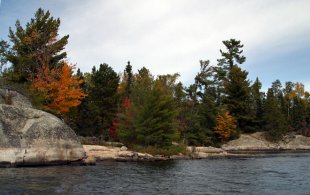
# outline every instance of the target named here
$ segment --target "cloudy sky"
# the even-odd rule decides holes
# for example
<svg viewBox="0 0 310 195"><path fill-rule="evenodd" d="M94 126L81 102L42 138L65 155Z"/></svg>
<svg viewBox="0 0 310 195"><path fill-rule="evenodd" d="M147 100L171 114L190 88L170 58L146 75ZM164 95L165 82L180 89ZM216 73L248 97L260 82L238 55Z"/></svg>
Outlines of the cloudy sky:
<svg viewBox="0 0 310 195"><path fill-rule="evenodd" d="M263 83L263 89L267 89L275 79L280 79L282 83L286 81L303 82L310 91L310 0L238 0L232 1L216 0L212 1L204 0L60 0L0 0L0 38L7 40L8 28L14 26L16 19L20 20L23 25L31 18L39 7L50 11L53 16L61 19L60 35L70 34L69 43L66 48L70 62L78 64L82 71L90 71L92 66L107 63L118 72L123 71L128 60L130 60L135 71L145 65L154 75L179 72L181 76L180 80L187 85L193 82L193 78L199 70L199 60L211 59L211 64L215 64L220 55L219 50L223 48L222 41L232 38L240 39L244 46L244 54L248 60L241 66L249 72L249 79L254 80L257 76Z"/></svg>

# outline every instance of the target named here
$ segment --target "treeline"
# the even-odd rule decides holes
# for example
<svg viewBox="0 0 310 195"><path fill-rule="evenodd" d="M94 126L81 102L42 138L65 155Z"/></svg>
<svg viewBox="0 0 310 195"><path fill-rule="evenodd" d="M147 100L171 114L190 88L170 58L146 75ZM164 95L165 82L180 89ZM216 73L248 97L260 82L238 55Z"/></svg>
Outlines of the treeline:
<svg viewBox="0 0 310 195"><path fill-rule="evenodd" d="M310 94L305 91L303 83L286 82L283 86L279 80L274 81L266 94L261 89L262 85L258 78L252 83L248 78L248 72L240 68L246 60L242 50L243 46L239 40L233 39L223 41L223 48L219 53L219 58L215 64L211 64L209 60L200 60L200 69L194 79L194 83L189 86L185 86L178 80L179 74L169 74L155 76L145 67L133 72L130 62L124 67L124 72L117 74L109 64L101 64L97 69L94 65L90 73L82 73L79 69L73 74L74 67L67 62L64 48L68 41L69 36L59 37L58 32L61 20L52 18L49 12L39 9L24 29L17 20L15 31L10 28L9 33L10 42L0 41L0 57L1 65L11 64L2 70L1 77L9 82L22 83L31 92L35 104L40 108L50 111L64 119L79 135L99 137L104 140L120 141L130 146L138 145L142 146L169 147L174 141L188 145L216 145L238 137L242 133L247 133L259 131L266 131L270 140L278 141L288 132L308 134L310 124Z"/></svg>

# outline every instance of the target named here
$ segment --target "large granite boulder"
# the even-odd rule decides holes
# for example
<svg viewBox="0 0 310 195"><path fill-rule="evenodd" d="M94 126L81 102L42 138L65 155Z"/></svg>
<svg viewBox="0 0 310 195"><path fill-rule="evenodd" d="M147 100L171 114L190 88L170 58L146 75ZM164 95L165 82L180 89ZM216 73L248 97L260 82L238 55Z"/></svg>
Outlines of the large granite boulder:
<svg viewBox="0 0 310 195"><path fill-rule="evenodd" d="M7 89L0 89L0 104L7 104L18 107L28 107L32 108L33 107L29 99L25 96L13 90Z"/></svg>
<svg viewBox="0 0 310 195"><path fill-rule="evenodd" d="M30 108L31 106L30 102L25 104L21 103L25 100L19 93L14 97L20 97L14 102L13 100L12 105L0 104L0 166L17 166L40 165L65 164L82 161L86 156L85 152L74 131L69 127L65 123L55 116L46 112Z"/></svg>

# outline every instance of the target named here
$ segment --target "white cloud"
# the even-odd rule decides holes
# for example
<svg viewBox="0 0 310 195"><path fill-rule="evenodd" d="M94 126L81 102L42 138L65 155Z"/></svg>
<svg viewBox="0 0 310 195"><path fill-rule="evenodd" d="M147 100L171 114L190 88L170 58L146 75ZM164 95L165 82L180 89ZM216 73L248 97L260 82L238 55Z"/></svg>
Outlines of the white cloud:
<svg viewBox="0 0 310 195"><path fill-rule="evenodd" d="M133 0L129 1L111 0L107 1L93 0L91 1L73 1L63 5L64 9L59 13L62 23L60 34L70 34L69 43L67 48L70 61L77 64L84 71L90 71L92 66L105 62L111 65L116 71L122 71L128 59L132 61L135 69L146 66L155 74L161 74L179 72L182 76L182 80L186 82L190 81L199 69L199 59L210 59L214 64L219 55L219 50L222 46L221 41L231 38L240 39L245 46L245 54L248 58L248 65L249 69L258 58L268 58L268 51L274 54L293 51L303 44L309 44L310 22L310 1L210 1L200 0L176 1L156 0L152 1L144 0Z"/></svg>

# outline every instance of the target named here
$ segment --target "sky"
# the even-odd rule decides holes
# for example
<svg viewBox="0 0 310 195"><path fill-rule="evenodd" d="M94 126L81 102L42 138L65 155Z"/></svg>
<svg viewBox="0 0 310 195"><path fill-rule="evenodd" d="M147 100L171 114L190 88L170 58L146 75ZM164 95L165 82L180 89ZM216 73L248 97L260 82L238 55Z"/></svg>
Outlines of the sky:
<svg viewBox="0 0 310 195"><path fill-rule="evenodd" d="M93 0L89 1L81 0L0 0L0 39L8 40L7 36L9 27L13 28L18 18L23 26L28 22L38 8L50 10L52 16L61 18L61 25L59 31L60 37L69 34L69 42L65 49L68 55L68 61L76 64L84 72L90 72L93 65L97 67L102 63L107 63L117 72L122 72L129 60L135 72L144 66L151 70L152 75L180 73L180 80L186 85L193 83L195 76L199 70L199 60L210 60L214 66L220 56L220 49L225 49L221 41L233 38L241 41L244 46L243 50L247 60L241 67L249 72L249 80L253 81L258 77L263 84L263 91L269 88L274 80L279 79L284 86L285 81L301 82L305 84L307 90L310 90L310 0L215 0L211 1L207 0Z"/></svg>

